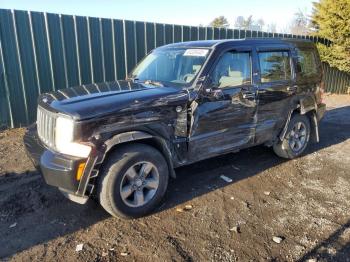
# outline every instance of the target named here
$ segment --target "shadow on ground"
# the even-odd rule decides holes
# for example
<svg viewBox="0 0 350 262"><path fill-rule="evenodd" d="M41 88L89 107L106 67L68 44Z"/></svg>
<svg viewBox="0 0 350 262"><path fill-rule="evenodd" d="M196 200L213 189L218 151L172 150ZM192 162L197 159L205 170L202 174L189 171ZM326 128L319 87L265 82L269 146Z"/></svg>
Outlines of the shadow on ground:
<svg viewBox="0 0 350 262"><path fill-rule="evenodd" d="M71 202L63 197L57 189L47 186L41 177L37 172L27 172L23 174L10 174L0 177L0 258L8 257L39 244L43 244L52 239L85 229L92 225L109 217L99 206L92 201L83 206ZM236 182L258 174L264 170L274 167L286 161L275 156L271 149L259 146L233 154L229 154L200 162L195 164L177 169L177 179L171 181L165 202L155 213L161 212L168 209L210 192L229 185L218 177L223 174L231 178ZM320 126L321 142L310 147L307 153L312 153L327 147L341 143L350 138L350 106L329 110ZM301 260L305 260L316 253L320 253L323 246L336 242L342 232L349 226L348 222L321 244L304 256ZM340 248L339 254L349 252L349 243ZM325 259L329 258L324 255Z"/></svg>
<svg viewBox="0 0 350 262"><path fill-rule="evenodd" d="M345 224L343 225L326 239L319 244L307 253L301 258L297 261L303 262L301 261L307 261L310 259L317 259L317 261L350 261L350 242L344 242L344 239L342 239L342 235L347 232L344 231L350 230L350 220Z"/></svg>
<svg viewBox="0 0 350 262"><path fill-rule="evenodd" d="M288 160L283 159L278 157L274 154L272 149L262 146L258 146L249 149L243 150L238 153L233 153L202 161L189 166L183 167L177 169L177 179L169 186L167 203L161 209L161 210L173 207L191 199L207 193L218 188L224 187L228 184L223 180L218 183L218 176L224 174L229 177L235 182L255 175L265 170L278 165ZM327 112L323 120L320 124L320 143L310 145L305 154L310 154L333 145L341 143L350 138L350 106L333 109Z"/></svg>

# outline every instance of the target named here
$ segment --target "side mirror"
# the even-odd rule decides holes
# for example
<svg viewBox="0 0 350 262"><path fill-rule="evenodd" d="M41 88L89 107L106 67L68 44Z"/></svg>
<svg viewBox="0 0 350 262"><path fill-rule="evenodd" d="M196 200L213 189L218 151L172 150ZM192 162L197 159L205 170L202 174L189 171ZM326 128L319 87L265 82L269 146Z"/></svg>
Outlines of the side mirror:
<svg viewBox="0 0 350 262"><path fill-rule="evenodd" d="M196 87L199 89L203 89L202 88L207 80L207 76L202 76L200 77L199 77L196 83Z"/></svg>
<svg viewBox="0 0 350 262"><path fill-rule="evenodd" d="M213 98L217 99L223 97L224 95L221 88L212 84L212 77L209 75L205 75L207 76L203 76L198 79L197 83L199 86L202 94L206 97L210 99L210 97Z"/></svg>
<svg viewBox="0 0 350 262"><path fill-rule="evenodd" d="M204 76L202 76L198 78L197 82L197 86L202 89L205 93L210 93L211 91L209 90L216 88L209 83L213 82L210 80L212 80L210 76L208 75Z"/></svg>
<svg viewBox="0 0 350 262"><path fill-rule="evenodd" d="M205 92L208 97L212 97L216 99L222 98L224 95L223 90L220 88L213 86L212 87L208 86L207 88L206 86L204 90Z"/></svg>
<svg viewBox="0 0 350 262"><path fill-rule="evenodd" d="M297 63L296 69L297 73L301 73L302 71L302 69L300 63Z"/></svg>
<svg viewBox="0 0 350 262"><path fill-rule="evenodd" d="M217 99L218 98L222 97L223 95L222 89L220 88L216 85L212 84L212 79L210 75L209 75L205 77L204 78L202 84L203 89L203 93L208 97L213 97Z"/></svg>

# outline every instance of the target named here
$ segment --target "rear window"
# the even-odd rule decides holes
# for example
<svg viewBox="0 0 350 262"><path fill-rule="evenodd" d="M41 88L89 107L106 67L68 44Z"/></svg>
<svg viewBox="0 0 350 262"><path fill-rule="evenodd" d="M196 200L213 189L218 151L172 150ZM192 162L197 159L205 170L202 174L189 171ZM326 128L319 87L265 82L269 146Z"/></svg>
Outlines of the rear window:
<svg viewBox="0 0 350 262"><path fill-rule="evenodd" d="M291 71L289 55L287 51L273 51L269 52L260 52L259 57L261 77L261 82L263 83L284 80L289 80L291 77Z"/></svg>
<svg viewBox="0 0 350 262"><path fill-rule="evenodd" d="M312 50L298 50L298 62L300 69L300 71L303 75L308 76L314 75L317 74L317 66L315 54Z"/></svg>

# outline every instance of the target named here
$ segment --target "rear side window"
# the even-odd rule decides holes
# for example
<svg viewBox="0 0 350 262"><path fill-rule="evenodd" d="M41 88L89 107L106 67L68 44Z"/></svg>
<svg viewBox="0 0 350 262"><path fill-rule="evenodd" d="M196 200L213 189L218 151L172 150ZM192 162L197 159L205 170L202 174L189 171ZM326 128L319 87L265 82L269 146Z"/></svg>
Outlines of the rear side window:
<svg viewBox="0 0 350 262"><path fill-rule="evenodd" d="M317 74L317 67L315 55L313 51L311 50L298 50L298 62L300 70L301 73L306 76L310 76L316 74Z"/></svg>
<svg viewBox="0 0 350 262"><path fill-rule="evenodd" d="M263 83L284 80L289 80L291 77L291 71L289 55L287 51L275 51L271 52L260 52L259 57L261 76L261 82Z"/></svg>

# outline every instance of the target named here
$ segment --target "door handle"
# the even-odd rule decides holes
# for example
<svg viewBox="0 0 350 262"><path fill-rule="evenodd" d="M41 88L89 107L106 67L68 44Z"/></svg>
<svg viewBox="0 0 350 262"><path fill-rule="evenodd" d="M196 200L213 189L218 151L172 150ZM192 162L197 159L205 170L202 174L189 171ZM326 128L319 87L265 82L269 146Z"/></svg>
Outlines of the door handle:
<svg viewBox="0 0 350 262"><path fill-rule="evenodd" d="M287 87L287 91L292 91L293 92L297 91L298 86L294 85L296 86L289 86Z"/></svg>
<svg viewBox="0 0 350 262"><path fill-rule="evenodd" d="M255 93L251 92L247 92L243 93L242 97L245 99L251 99L251 98L255 99L256 96Z"/></svg>

